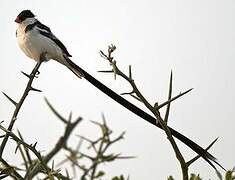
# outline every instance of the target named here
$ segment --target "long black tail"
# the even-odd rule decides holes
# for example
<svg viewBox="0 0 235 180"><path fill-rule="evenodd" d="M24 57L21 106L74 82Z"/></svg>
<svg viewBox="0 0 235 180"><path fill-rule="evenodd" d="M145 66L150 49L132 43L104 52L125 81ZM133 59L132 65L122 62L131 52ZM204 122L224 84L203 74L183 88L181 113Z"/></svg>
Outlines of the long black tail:
<svg viewBox="0 0 235 180"><path fill-rule="evenodd" d="M162 129L161 125L159 123L155 123L158 121L156 119L147 113L128 101L119 95L103 84L88 73L69 59L67 59L67 62L71 65L72 69L70 68L75 74L76 75L77 73L73 70L76 69L81 74L82 74L84 78L101 91L120 104L132 112L145 120L161 129ZM216 158L200 146L182 134L178 132L170 127L169 128L170 130L172 135L189 147L199 155L205 160L216 170L216 168L212 162L216 163L218 165L223 169L226 170L217 162Z"/></svg>

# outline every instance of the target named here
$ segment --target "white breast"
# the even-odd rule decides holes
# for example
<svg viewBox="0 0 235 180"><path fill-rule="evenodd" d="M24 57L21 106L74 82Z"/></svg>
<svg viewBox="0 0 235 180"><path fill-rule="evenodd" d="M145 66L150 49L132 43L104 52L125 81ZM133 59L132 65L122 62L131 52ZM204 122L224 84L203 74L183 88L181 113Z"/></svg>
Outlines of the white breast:
<svg viewBox="0 0 235 180"><path fill-rule="evenodd" d="M46 56L47 60L52 59L56 60L59 62L65 64L63 63L64 59L63 54L61 50L53 41L46 37L40 34L36 28L33 29L25 33L25 25L24 27L20 27L20 24L17 30L17 39L19 46L24 53L29 57L34 60L39 61L40 59L40 55L44 53Z"/></svg>
<svg viewBox="0 0 235 180"><path fill-rule="evenodd" d="M32 59L36 60L37 62L38 60L39 54L38 50L35 50L35 48L33 46L36 46L34 45L32 46L32 38L31 34L27 33L26 35L25 32L25 28L20 26L19 27L17 30L17 38L18 44L21 49L26 55Z"/></svg>

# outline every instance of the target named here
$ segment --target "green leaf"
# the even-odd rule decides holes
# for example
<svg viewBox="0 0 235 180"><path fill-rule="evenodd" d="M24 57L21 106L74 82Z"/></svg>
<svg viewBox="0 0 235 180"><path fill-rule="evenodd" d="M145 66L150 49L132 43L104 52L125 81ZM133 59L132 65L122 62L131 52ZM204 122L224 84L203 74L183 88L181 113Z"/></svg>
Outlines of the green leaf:
<svg viewBox="0 0 235 180"><path fill-rule="evenodd" d="M199 175L200 174L196 175L192 173L190 179L191 180L202 180Z"/></svg>
<svg viewBox="0 0 235 180"><path fill-rule="evenodd" d="M119 177L116 176L111 179L113 180L119 180Z"/></svg>
<svg viewBox="0 0 235 180"><path fill-rule="evenodd" d="M233 180L233 176L232 173L234 173L230 170L228 170L225 175L225 180Z"/></svg>
<svg viewBox="0 0 235 180"><path fill-rule="evenodd" d="M124 180L124 176L122 174L120 177L120 180Z"/></svg>
<svg viewBox="0 0 235 180"><path fill-rule="evenodd" d="M173 180L175 179L171 176L170 176L166 179L169 180Z"/></svg>
<svg viewBox="0 0 235 180"><path fill-rule="evenodd" d="M111 161L113 161L119 156L112 154L105 156L102 157L103 160L110 162Z"/></svg>
<svg viewBox="0 0 235 180"><path fill-rule="evenodd" d="M119 176L121 177L116 176L111 179L113 180L125 180L124 176L122 175Z"/></svg>
<svg viewBox="0 0 235 180"><path fill-rule="evenodd" d="M103 171L99 171L95 177L93 178L98 178L104 176L105 174L105 172Z"/></svg>

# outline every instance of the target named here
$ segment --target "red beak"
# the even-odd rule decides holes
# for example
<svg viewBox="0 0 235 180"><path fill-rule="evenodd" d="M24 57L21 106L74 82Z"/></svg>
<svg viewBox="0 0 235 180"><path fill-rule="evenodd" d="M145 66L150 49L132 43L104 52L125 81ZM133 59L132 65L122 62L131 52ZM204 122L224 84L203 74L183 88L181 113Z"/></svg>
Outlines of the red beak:
<svg viewBox="0 0 235 180"><path fill-rule="evenodd" d="M20 23L21 21L19 17L17 15L17 18L15 20L16 23Z"/></svg>

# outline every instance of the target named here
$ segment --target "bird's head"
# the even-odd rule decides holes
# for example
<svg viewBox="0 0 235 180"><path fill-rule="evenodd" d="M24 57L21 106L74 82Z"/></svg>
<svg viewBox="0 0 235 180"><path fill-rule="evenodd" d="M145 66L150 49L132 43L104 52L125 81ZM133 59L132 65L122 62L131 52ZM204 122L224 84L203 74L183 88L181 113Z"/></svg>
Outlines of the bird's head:
<svg viewBox="0 0 235 180"><path fill-rule="evenodd" d="M33 18L36 16L29 10L22 10L24 11L20 12L18 16L16 17L15 22L20 24L21 23L27 19L28 18Z"/></svg>

